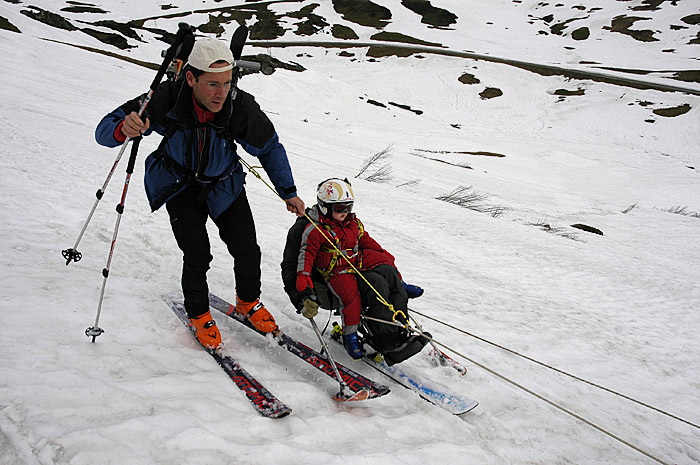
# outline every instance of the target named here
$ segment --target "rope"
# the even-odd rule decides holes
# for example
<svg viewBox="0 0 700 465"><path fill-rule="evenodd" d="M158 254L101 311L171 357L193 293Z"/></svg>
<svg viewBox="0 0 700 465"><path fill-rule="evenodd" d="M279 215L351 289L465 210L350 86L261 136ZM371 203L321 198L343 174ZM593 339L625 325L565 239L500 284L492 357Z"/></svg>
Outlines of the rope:
<svg viewBox="0 0 700 465"><path fill-rule="evenodd" d="M481 368L491 374L523 391L557 409L573 417L583 423L595 429L609 437L629 447L662 465L670 465L670 463L663 460L640 448L578 414L573 411L566 408L544 396L495 371L452 348L413 328L408 329L419 333L424 337L430 341L447 349L462 358ZM390 325L399 326L391 322L364 315L363 318L385 323Z"/></svg>
<svg viewBox="0 0 700 465"><path fill-rule="evenodd" d="M410 330L407 317L403 311L394 309L393 305L386 301L386 300L354 265L338 248L336 245L309 215L304 211L304 215L309 221L321 234L337 253L344 258L347 263L358 276L363 279L363 280L376 295L379 302L389 308L389 309L393 314L393 321L396 322L396 319L399 314L403 315L403 318L407 321L407 325L400 325L402 328ZM241 162L251 173L265 184L268 188L274 192L276 196L283 200L281 196L268 182L263 179L253 166L249 164L243 159L239 157Z"/></svg>
<svg viewBox="0 0 700 465"><path fill-rule="evenodd" d="M495 376L555 408L573 417L583 423L588 425L611 438L623 444L662 465L670 465L670 464L634 445L591 421L520 384L436 340L426 335L420 330L415 329L408 324L403 325L395 321L398 312L405 315L402 311L395 311L392 305L388 303L351 262L340 251L333 242L305 212L306 217L340 255L344 257L353 270L360 276L377 295L378 300L394 313L393 321L382 320L365 315L364 318L403 328L418 333L430 341L447 349L466 360ZM684 422L697 428L698 426L648 405L633 399L564 372L526 357L527 359L597 387L616 394ZM453 326L415 311L411 310L415 313L440 323L471 336L494 345L517 355L521 355L504 347L492 343ZM239 158L242 164L255 176L259 179L282 200L281 195L261 177L257 171L243 159Z"/></svg>
<svg viewBox="0 0 700 465"><path fill-rule="evenodd" d="M596 383L590 381L545 363L493 342L464 330L412 309L408 309L412 312L472 337L527 360L561 374L594 387L625 399L686 424L700 430L700 426L694 423L641 401Z"/></svg>

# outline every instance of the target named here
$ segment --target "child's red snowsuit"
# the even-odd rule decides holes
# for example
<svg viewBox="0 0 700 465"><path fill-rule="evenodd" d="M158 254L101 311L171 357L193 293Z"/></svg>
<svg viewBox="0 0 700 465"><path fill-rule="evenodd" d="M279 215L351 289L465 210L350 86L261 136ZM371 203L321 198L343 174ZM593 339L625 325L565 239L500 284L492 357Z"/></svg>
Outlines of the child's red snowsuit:
<svg viewBox="0 0 700 465"><path fill-rule="evenodd" d="M330 289L340 299L344 334L356 332L360 321L362 306L356 277L354 271L345 258L341 257L328 241L326 237L332 240L336 246L359 271L369 270L383 264L394 266L394 257L380 246L365 230L360 220L352 213L348 214L345 220L341 223L318 213L317 206L309 213L317 223L323 234L312 223L307 226L302 236L297 271L297 290L303 291L309 282L312 271L315 267L324 276Z"/></svg>

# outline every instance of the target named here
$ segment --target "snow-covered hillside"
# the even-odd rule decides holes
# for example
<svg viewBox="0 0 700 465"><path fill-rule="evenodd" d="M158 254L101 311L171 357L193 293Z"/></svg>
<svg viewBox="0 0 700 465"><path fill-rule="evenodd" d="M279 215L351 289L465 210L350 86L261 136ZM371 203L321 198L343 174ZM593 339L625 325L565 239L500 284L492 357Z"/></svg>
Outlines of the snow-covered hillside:
<svg viewBox="0 0 700 465"><path fill-rule="evenodd" d="M536 2L430 0L430 4L457 17L451 25L432 25L400 2L374 0L363 7L388 10L392 16L376 26L342 11L346 1L257 2L228 5L213 1L79 3L38 0L0 3L1 86L0 91L0 237L4 246L0 267L0 464L163 464L370 463L577 464L700 463L700 348L697 312L700 307L700 148L698 8L688 1ZM300 42L294 47L247 46L244 55L265 54L306 69L244 76L239 85L253 94L274 123L288 152L301 198L312 205L316 183L331 176L355 177L367 158L388 148L391 178L379 184L353 177L357 212L374 238L395 255L404 278L427 289L410 307L430 317L417 319L470 370L466 377L429 365L424 353L405 363L481 403L466 419L458 419L394 385L389 396L348 406L330 400L338 384L241 326L218 317L227 351L295 411L280 421L262 418L173 315L161 297L179 290L181 258L163 209L151 214L142 188L143 160L159 143L157 135L143 140L120 228L100 322L105 331L93 345L83 332L93 324L126 168L123 159L79 247L84 259L67 267L59 252L73 245L117 153L94 143L94 127L104 114L147 89L155 72L119 57L159 64L163 32L173 33L182 20L227 41L240 20L251 28L253 40ZM263 183L249 175L247 187L263 252L263 300L286 332L314 347L318 345L308 323L294 312L283 290L279 270L286 230L295 220ZM351 44L374 41L385 45L398 37L380 32L401 34L443 48L683 87L690 92L649 90L422 51L403 57ZM209 276L211 290L227 299L235 297L230 258L211 227L214 260ZM501 213L494 215L437 200L463 186L484 197L476 206ZM339 361L379 381L391 383L362 364L350 361L341 349L333 352ZM517 384L596 425L597 429L522 389ZM335 38L334 25L353 30L358 39ZM304 41L341 41L346 47L303 46ZM311 35L297 34L308 20L319 25ZM587 39L572 38L574 30L589 28ZM603 236L573 227L574 223L598 229ZM500 349L494 343L526 356L539 364Z"/></svg>

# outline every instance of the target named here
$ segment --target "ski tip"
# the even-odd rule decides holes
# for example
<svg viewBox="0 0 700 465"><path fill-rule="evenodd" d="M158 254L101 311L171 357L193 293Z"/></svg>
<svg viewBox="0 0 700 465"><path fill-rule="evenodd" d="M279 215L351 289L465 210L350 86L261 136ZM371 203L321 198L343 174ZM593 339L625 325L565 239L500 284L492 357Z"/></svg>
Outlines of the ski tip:
<svg viewBox="0 0 700 465"><path fill-rule="evenodd" d="M268 418L272 418L277 419L283 418L291 414L292 413L292 409L288 407L285 406L285 407L266 415Z"/></svg>
<svg viewBox="0 0 700 465"><path fill-rule="evenodd" d="M387 386L383 385L376 385L371 387L368 391L368 399L378 398L386 395L390 393L391 389Z"/></svg>
<svg viewBox="0 0 700 465"><path fill-rule="evenodd" d="M466 419L468 413L472 412L479 404L476 400L474 402L467 406L467 408L463 411L459 413L454 414L462 419Z"/></svg>
<svg viewBox="0 0 700 465"><path fill-rule="evenodd" d="M463 376L467 374L467 368L461 364L457 362L443 352L433 348L428 354L429 357L433 366L445 366L450 367L456 370L459 374Z"/></svg>
<svg viewBox="0 0 700 465"><path fill-rule="evenodd" d="M349 395L341 391L330 397L334 400L340 402L346 402L361 401L366 400L370 397L370 393L367 389L362 389Z"/></svg>
<svg viewBox="0 0 700 465"><path fill-rule="evenodd" d="M214 348L209 347L202 345L202 346L205 350L211 354L216 356L223 357L225 356L223 343L221 343L218 347Z"/></svg>

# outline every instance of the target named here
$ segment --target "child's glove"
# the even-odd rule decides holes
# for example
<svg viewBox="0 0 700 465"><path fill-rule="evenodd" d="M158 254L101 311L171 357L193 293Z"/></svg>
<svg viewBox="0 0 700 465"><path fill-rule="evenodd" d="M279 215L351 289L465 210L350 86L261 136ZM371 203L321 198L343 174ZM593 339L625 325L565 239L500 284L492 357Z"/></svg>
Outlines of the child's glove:
<svg viewBox="0 0 700 465"><path fill-rule="evenodd" d="M306 274L302 271L297 272L296 288L298 292L304 292L304 290L308 288L313 289L313 283L310 276Z"/></svg>
<svg viewBox="0 0 700 465"><path fill-rule="evenodd" d="M301 292L301 300L304 306L297 311L305 317L311 319L315 317L318 313L319 304L317 302L317 298L313 289L313 282L310 277L302 272L298 272L297 275L296 287L297 291Z"/></svg>

